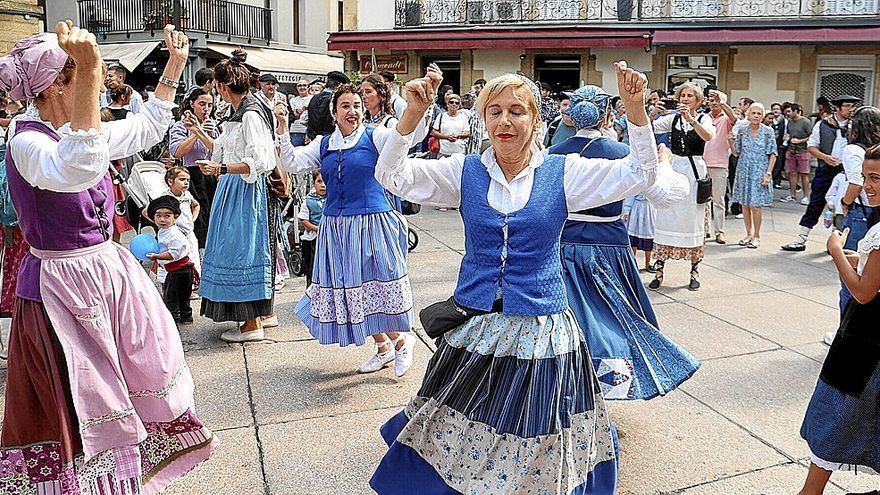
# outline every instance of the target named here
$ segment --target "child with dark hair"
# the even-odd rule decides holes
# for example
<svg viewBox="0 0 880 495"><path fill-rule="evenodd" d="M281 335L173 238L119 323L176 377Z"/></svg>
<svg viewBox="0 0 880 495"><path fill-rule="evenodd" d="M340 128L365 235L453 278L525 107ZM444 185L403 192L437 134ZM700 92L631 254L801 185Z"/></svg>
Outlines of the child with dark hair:
<svg viewBox="0 0 880 495"><path fill-rule="evenodd" d="M173 197L179 202L181 212L176 224L186 237L190 247L190 252L189 256L197 272L201 272L201 265L199 253L199 243L195 231L195 222L199 217L201 205L190 192L191 175L186 167L176 166L166 170L165 181L168 188L164 194Z"/></svg>
<svg viewBox="0 0 880 495"><path fill-rule="evenodd" d="M175 322L184 324L193 322L192 309L189 303L194 279L194 269L189 257L191 250L188 240L180 228L175 224L181 215L181 209L178 200L170 196L160 196L148 205L148 216L159 228L158 236L159 252L146 254L150 260L158 262L160 269L158 278L163 288L163 299Z"/></svg>
<svg viewBox="0 0 880 495"><path fill-rule="evenodd" d="M324 205L326 198L326 186L319 170L314 170L312 174L313 187L303 203L297 216L300 225L304 230L301 240L302 246L302 264L307 286L311 285L315 253L317 233L323 216Z"/></svg>

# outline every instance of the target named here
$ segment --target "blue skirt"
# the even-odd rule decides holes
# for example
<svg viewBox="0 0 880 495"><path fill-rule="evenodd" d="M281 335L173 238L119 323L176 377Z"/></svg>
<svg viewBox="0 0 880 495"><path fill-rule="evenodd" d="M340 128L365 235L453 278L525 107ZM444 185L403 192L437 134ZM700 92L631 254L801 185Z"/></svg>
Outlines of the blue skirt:
<svg viewBox="0 0 880 495"><path fill-rule="evenodd" d="M844 464L849 467L864 466L880 473L880 366L874 372L860 397L849 396L819 379L807 409L800 433L807 442L812 453L826 463Z"/></svg>
<svg viewBox="0 0 880 495"><path fill-rule="evenodd" d="M209 228L202 269L199 292L203 299L218 303L239 303L272 300L272 262L274 253L270 253L269 224L266 184L261 175L255 183L247 183L237 174L222 175L218 184L211 209Z"/></svg>
<svg viewBox="0 0 880 495"><path fill-rule="evenodd" d="M615 494L617 475L616 438L602 399L584 339L571 311L547 316L510 316L496 313L476 317L444 335L429 365L419 393L401 412L390 419L380 430L389 448L371 480L371 485L380 495L441 494L495 495L512 493L561 494Z"/></svg>
<svg viewBox="0 0 880 495"><path fill-rule="evenodd" d="M407 224L396 211L348 216L324 216L321 222L316 243L312 282L295 308L295 312L320 344L363 345L367 336L385 332L407 332L411 330L413 309L411 289L407 273Z"/></svg>
<svg viewBox="0 0 880 495"><path fill-rule="evenodd" d="M693 375L699 367L698 361L686 351L661 333L647 294L640 279L632 251L628 246L563 243L561 249L565 283L570 306L585 336L601 387L604 398L625 400L648 399L668 393Z"/></svg>

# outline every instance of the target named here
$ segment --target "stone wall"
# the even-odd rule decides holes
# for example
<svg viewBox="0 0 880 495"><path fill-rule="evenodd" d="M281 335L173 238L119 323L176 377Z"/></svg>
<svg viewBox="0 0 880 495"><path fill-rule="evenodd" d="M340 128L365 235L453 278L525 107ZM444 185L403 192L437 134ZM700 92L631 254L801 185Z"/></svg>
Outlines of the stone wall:
<svg viewBox="0 0 880 495"><path fill-rule="evenodd" d="M33 35L42 31L41 17L43 13L42 8L38 6L37 0L1 0L0 5L0 10L20 12L22 14L0 14L0 55L6 54L17 40Z"/></svg>

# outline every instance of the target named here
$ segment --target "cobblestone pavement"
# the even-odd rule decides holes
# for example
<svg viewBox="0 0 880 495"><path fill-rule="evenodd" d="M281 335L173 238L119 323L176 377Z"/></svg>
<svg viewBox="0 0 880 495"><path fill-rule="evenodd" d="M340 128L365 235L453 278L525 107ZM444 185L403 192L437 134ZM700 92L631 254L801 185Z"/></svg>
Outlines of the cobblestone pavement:
<svg viewBox="0 0 880 495"><path fill-rule="evenodd" d="M696 293L687 291L688 269L682 261L669 263L664 288L650 294L664 331L703 361L702 369L676 392L650 402L612 403L609 410L621 433L620 494L795 494L804 479L809 451L797 432L827 349L821 342L824 332L836 329L838 278L824 250L825 230L816 229L805 253L782 253L777 249L792 238L803 206L777 203L765 211L763 246L755 251L734 245L743 234L742 221L728 216L728 245L709 244L702 268L702 289ZM305 288L302 279L295 279L278 294L280 328L267 331L269 342L243 345L226 345L217 337L229 325L216 325L202 318L180 330L195 379L198 412L222 439L215 457L169 489L170 494L362 495L371 493L367 482L385 449L377 429L416 392L432 350L421 341L417 347L416 364L406 377L398 380L390 369L366 376L354 372L373 348L319 347L291 311ZM416 310L447 297L453 289L463 248L460 216L454 211L443 212L427 208L410 219L422 239L409 261ZM827 493L834 494L878 488L880 478L861 475L835 475ZM5 383L5 370L0 369L0 383Z"/></svg>

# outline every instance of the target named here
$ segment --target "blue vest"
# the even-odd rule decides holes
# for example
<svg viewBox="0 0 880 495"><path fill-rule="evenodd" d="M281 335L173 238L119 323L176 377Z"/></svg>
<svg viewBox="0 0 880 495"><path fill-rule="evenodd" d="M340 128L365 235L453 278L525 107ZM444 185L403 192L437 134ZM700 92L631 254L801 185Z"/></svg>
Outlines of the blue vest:
<svg viewBox="0 0 880 495"><path fill-rule="evenodd" d="M379 154L372 140L373 128L367 127L356 145L351 148L343 150L328 150L330 136L325 136L322 140L320 148L321 164L321 173L327 188L327 198L323 212L323 216L350 216L391 211L391 205L385 194L385 189L376 181L374 173Z"/></svg>
<svg viewBox="0 0 880 495"><path fill-rule="evenodd" d="M491 179L479 156L468 155L463 168L460 212L465 226L465 255L462 261L455 296L457 302L467 307L489 311L500 289L503 301L503 313L507 315L532 316L548 315L562 312L568 307L560 259L560 234L568 213L563 188L564 156L548 156L542 165L536 169L530 198L522 209L505 215L490 207L487 197Z"/></svg>
<svg viewBox="0 0 880 495"><path fill-rule="evenodd" d="M310 194L306 197L306 205L309 212L309 221L316 226L320 225L323 215L325 198Z"/></svg>
<svg viewBox="0 0 880 495"><path fill-rule="evenodd" d="M626 226L622 219L611 222L587 222L567 220L562 235L562 242L570 243L612 245L629 246L630 242ZM621 159L626 157L629 153L629 146L604 137L593 139L579 136L575 136L548 149L549 153L563 155L575 153L587 158ZM576 212L582 214L600 217L613 217L622 215L623 205L622 200L598 207Z"/></svg>

